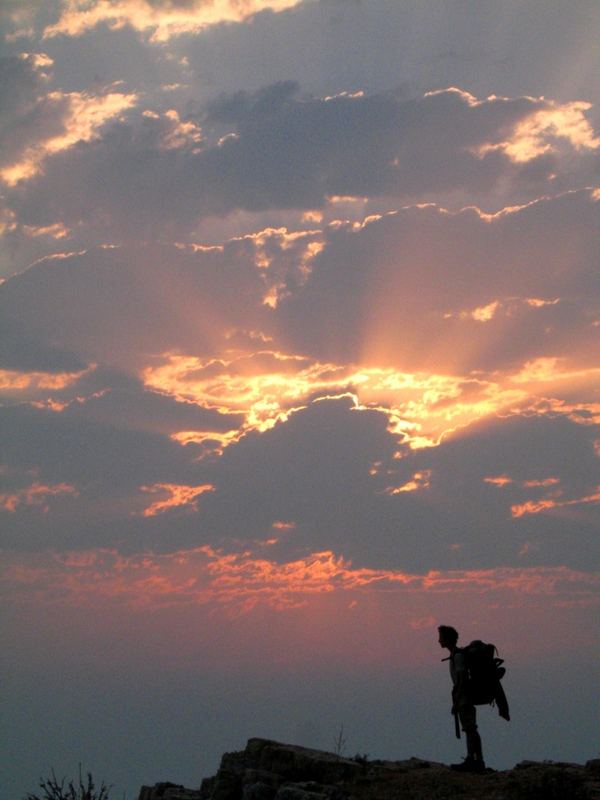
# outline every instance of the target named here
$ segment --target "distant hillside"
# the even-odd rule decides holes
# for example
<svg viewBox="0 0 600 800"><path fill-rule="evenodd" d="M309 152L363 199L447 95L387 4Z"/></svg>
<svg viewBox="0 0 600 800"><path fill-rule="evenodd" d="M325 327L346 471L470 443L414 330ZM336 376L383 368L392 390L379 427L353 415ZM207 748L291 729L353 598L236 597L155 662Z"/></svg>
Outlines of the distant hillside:
<svg viewBox="0 0 600 800"><path fill-rule="evenodd" d="M454 772L445 765L416 758L400 761L371 760L360 756L350 759L330 753L253 737L243 751L224 754L216 776L204 779L199 789L189 789L169 783L162 783L140 789L139 800L451 800L600 800L600 758L583 765L566 763L524 761L511 770L499 772L489 770L481 776Z"/></svg>

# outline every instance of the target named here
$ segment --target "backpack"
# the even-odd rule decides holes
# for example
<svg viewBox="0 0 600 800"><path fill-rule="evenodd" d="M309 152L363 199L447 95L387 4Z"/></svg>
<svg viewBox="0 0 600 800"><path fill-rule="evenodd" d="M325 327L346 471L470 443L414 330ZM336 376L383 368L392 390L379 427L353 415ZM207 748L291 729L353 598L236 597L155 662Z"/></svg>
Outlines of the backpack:
<svg viewBox="0 0 600 800"><path fill-rule="evenodd" d="M474 705L482 705L489 704L497 706L499 715L507 720L510 720L508 703L502 686L500 682L507 669L501 666L504 662L497 654L497 648L492 644L487 644L480 640L475 640L459 651L464 654L469 677L469 698Z"/></svg>

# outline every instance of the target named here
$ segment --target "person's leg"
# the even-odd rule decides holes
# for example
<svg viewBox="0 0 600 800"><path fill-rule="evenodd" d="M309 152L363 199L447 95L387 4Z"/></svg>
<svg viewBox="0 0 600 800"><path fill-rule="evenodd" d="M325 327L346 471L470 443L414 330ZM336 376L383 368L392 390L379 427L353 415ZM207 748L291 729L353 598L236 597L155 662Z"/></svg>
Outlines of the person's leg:
<svg viewBox="0 0 600 800"><path fill-rule="evenodd" d="M461 725L466 737L467 751L467 758L478 766L483 767L484 763L482 751L482 744L478 729L476 718L476 710L474 705L470 704L459 707L459 718Z"/></svg>

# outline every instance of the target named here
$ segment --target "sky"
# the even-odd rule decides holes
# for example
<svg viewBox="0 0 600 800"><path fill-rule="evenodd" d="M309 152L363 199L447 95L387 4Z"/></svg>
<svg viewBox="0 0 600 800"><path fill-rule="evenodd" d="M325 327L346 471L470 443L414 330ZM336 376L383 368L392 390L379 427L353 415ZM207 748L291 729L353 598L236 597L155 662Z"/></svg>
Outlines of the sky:
<svg viewBox="0 0 600 800"><path fill-rule="evenodd" d="M436 639L438 624L455 625L464 644L477 637L495 643L506 660L511 723L484 707L479 714L487 762L503 769L525 759L585 760L598 756L598 576L600 497L600 6L596 0L4 0L0 5L0 520L4 746L0 797L19 800L54 768L59 775L75 776L79 764L112 786L114 798L134 800L141 785L170 780L193 788L216 770L220 756L257 735L331 751L343 728L345 755L454 761L462 755L449 712L449 675Z"/></svg>

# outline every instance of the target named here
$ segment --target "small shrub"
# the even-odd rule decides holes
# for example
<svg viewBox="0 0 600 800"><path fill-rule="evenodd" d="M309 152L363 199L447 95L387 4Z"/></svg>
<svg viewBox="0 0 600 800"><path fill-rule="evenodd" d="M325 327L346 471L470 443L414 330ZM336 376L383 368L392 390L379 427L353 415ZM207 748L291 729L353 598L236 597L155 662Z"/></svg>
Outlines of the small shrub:
<svg viewBox="0 0 600 800"><path fill-rule="evenodd" d="M28 794L25 800L109 800L109 787L103 781L99 787L95 786L91 773L87 773L87 779L85 783L79 766L79 776L77 781L71 780L67 785L65 776L59 781L53 769L50 777L39 781L38 786L43 794Z"/></svg>
<svg viewBox="0 0 600 800"><path fill-rule="evenodd" d="M344 752L347 741L344 735L344 728L343 723L336 737L335 736L333 741L334 747L334 754L340 759L344 754Z"/></svg>

